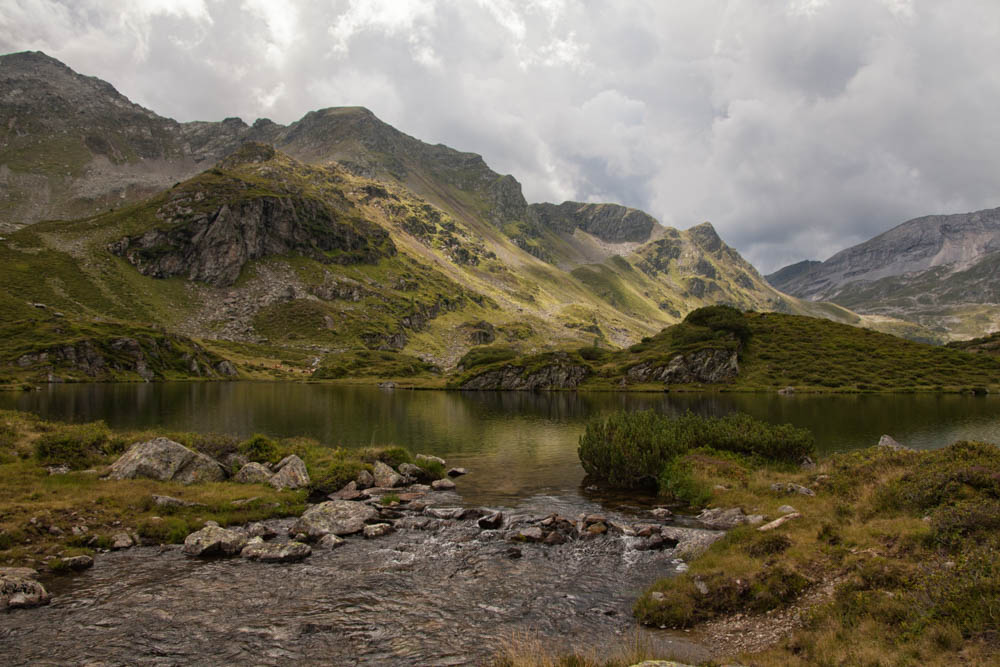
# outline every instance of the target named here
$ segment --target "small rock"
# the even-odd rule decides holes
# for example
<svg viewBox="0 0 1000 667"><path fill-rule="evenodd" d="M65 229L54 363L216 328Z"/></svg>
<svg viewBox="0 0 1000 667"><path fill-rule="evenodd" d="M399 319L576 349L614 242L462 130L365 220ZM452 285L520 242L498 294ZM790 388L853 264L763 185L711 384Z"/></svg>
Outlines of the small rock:
<svg viewBox="0 0 1000 667"><path fill-rule="evenodd" d="M111 550L121 550L131 548L134 544L132 538L127 533L121 532L114 535L111 539Z"/></svg>
<svg viewBox="0 0 1000 667"><path fill-rule="evenodd" d="M502 512L497 511L486 515L478 519L477 524L481 529L488 530L498 529L502 527L504 520L504 516Z"/></svg>
<svg viewBox="0 0 1000 667"><path fill-rule="evenodd" d="M772 530L795 518L799 518L801 514L797 512L786 514L779 518L757 528L757 531L764 532Z"/></svg>
<svg viewBox="0 0 1000 667"><path fill-rule="evenodd" d="M587 532L592 535L600 535L606 533L608 529L606 524L602 522L598 522L590 525L586 528Z"/></svg>
<svg viewBox="0 0 1000 667"><path fill-rule="evenodd" d="M665 599L665 594L659 591L655 591L650 594L651 599L657 601L661 601Z"/></svg>
<svg viewBox="0 0 1000 667"><path fill-rule="evenodd" d="M422 480L429 479L429 476L424 469L416 465L408 463L403 463L398 466L399 473L413 480Z"/></svg>
<svg viewBox="0 0 1000 667"><path fill-rule="evenodd" d="M803 456L800 462L800 467L807 469L812 469L816 467L815 462L808 456Z"/></svg>
<svg viewBox="0 0 1000 667"><path fill-rule="evenodd" d="M369 494L359 489L356 481L352 481L336 492L327 496L331 500L337 500L337 499L350 501L359 500L365 500L371 497Z"/></svg>
<svg viewBox="0 0 1000 667"><path fill-rule="evenodd" d="M808 496L815 496L815 492L809 488L798 484L789 482L790 483L774 483L770 486L771 490L781 493L795 493Z"/></svg>
<svg viewBox="0 0 1000 667"><path fill-rule="evenodd" d="M341 546L345 543L345 540L333 534L324 535L317 543L317 546L324 549L328 549L332 550Z"/></svg>
<svg viewBox="0 0 1000 667"><path fill-rule="evenodd" d="M787 505L783 505L778 508L777 512L784 514L792 513L797 511L793 506Z"/></svg>
<svg viewBox="0 0 1000 667"><path fill-rule="evenodd" d="M379 523L375 524L367 525L364 528L364 536L368 539L373 539L387 535L393 532L393 527L387 523Z"/></svg>
<svg viewBox="0 0 1000 667"><path fill-rule="evenodd" d="M80 524L82 525L73 526L71 529L71 533L75 536L79 537L88 534L89 530L88 526Z"/></svg>
<svg viewBox="0 0 1000 667"><path fill-rule="evenodd" d="M585 517L584 521L585 525L587 525L599 523L603 523L607 520L605 516L601 514L590 514Z"/></svg>
<svg viewBox="0 0 1000 667"><path fill-rule="evenodd" d="M462 476L468 474L468 470L464 468L456 467L457 468L452 468L447 471L447 475L450 477L455 477Z"/></svg>
<svg viewBox="0 0 1000 667"><path fill-rule="evenodd" d="M183 553L192 556L201 557L224 556L238 556L248 541L245 533L216 526L207 525L204 528L188 535L182 548Z"/></svg>
<svg viewBox="0 0 1000 667"><path fill-rule="evenodd" d="M60 536L64 534L63 530L57 526L51 525L48 529L49 534L56 536Z"/></svg>
<svg viewBox="0 0 1000 667"><path fill-rule="evenodd" d="M912 449L903 445L890 436L888 435L882 435L877 445L878 448L887 449L893 451L913 451Z"/></svg>
<svg viewBox="0 0 1000 667"><path fill-rule="evenodd" d="M277 489L296 489L308 487L310 479L305 463L297 456L293 454L286 457L279 462L276 472L268 481L271 486Z"/></svg>
<svg viewBox="0 0 1000 667"><path fill-rule="evenodd" d="M518 559L522 557L522 553L521 549L514 547L508 548L505 553L505 556L510 559Z"/></svg>
<svg viewBox="0 0 1000 667"><path fill-rule="evenodd" d="M233 481L243 484L259 483L263 484L269 482L273 474L268 467L258 462L249 462L240 468L237 474L234 476Z"/></svg>
<svg viewBox="0 0 1000 667"><path fill-rule="evenodd" d="M515 537L516 540L530 542L539 542L543 540L545 535L540 527L536 526L532 526L518 532Z"/></svg>
<svg viewBox="0 0 1000 667"><path fill-rule="evenodd" d="M433 490L440 491L452 490L456 488L456 484L448 479L440 479L432 482L431 487Z"/></svg>
<svg viewBox="0 0 1000 667"><path fill-rule="evenodd" d="M673 515L670 509L663 507L657 507L650 510L650 514L655 517L662 520L668 519L672 518Z"/></svg>
<svg viewBox="0 0 1000 667"><path fill-rule="evenodd" d="M272 539L277 536L277 532L262 522L255 522L247 525L246 533L249 538L260 538L264 540Z"/></svg>
<svg viewBox="0 0 1000 667"><path fill-rule="evenodd" d="M707 595L709 591L708 587L702 579L696 577L693 581L695 587L701 595Z"/></svg>
<svg viewBox="0 0 1000 667"><path fill-rule="evenodd" d="M158 495L154 494L152 498L154 505L161 507L173 507L200 506L200 504L169 496Z"/></svg>
<svg viewBox="0 0 1000 667"><path fill-rule="evenodd" d="M249 543L241 550L240 554L242 558L270 563L284 563L300 561L309 556L312 551L309 545L299 542L293 541L285 543L279 543L258 541Z"/></svg>
<svg viewBox="0 0 1000 667"><path fill-rule="evenodd" d="M566 542L566 537L557 531L553 531L548 533L543 541L544 544L551 545L557 545L562 544Z"/></svg>
<svg viewBox="0 0 1000 667"><path fill-rule="evenodd" d="M36 581L38 575L36 571L28 568L0 568L0 610L36 607L47 604L51 599L43 585Z"/></svg>
<svg viewBox="0 0 1000 667"><path fill-rule="evenodd" d="M358 489L367 489L375 486L375 479L371 472L367 470L361 470L356 477L356 484Z"/></svg>
<svg viewBox="0 0 1000 667"><path fill-rule="evenodd" d="M81 571L89 568L94 565L94 558L88 555L80 555L63 559L63 562L66 566L75 571Z"/></svg>
<svg viewBox="0 0 1000 667"><path fill-rule="evenodd" d="M777 394L781 395L791 395L795 394L796 390L793 386L787 386L778 390Z"/></svg>
<svg viewBox="0 0 1000 667"><path fill-rule="evenodd" d="M372 473L376 486L384 488L395 488L404 484L404 478L386 464L380 461L374 463Z"/></svg>
<svg viewBox="0 0 1000 667"><path fill-rule="evenodd" d="M61 475L66 474L70 472L69 466L65 465L53 465L51 466L47 466L46 469L49 475Z"/></svg>
<svg viewBox="0 0 1000 667"><path fill-rule="evenodd" d="M422 454L418 454L414 457L418 462L422 462L435 463L443 467L446 465L446 461L440 457L429 455Z"/></svg>
<svg viewBox="0 0 1000 667"><path fill-rule="evenodd" d="M703 510L696 519L709 528L720 530L727 530L750 522L748 516L744 514L742 508L737 507L728 509L716 508Z"/></svg>

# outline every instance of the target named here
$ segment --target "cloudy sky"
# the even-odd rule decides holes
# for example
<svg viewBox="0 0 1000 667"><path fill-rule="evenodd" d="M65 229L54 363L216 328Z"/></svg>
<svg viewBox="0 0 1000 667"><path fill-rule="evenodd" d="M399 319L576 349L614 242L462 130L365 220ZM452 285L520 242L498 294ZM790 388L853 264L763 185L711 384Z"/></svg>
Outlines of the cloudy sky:
<svg viewBox="0 0 1000 667"><path fill-rule="evenodd" d="M267 117L286 124L321 106L364 105L395 127L426 141L480 153L495 170L516 176L530 201L612 201L648 210L665 224L684 228L709 219L726 239L765 272L803 258L822 258L915 216L1000 206L1000 2L994 0L330 0L307 2L264 0L4 0L0 5L0 52L41 49L80 72L105 78L132 100L177 120Z"/></svg>

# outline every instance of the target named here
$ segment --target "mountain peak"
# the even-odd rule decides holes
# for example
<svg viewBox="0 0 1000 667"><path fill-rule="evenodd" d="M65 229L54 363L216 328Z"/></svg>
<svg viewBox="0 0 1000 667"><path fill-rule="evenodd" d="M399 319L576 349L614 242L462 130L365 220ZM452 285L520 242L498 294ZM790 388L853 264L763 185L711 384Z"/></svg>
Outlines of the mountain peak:
<svg viewBox="0 0 1000 667"><path fill-rule="evenodd" d="M709 252L714 252L720 250L724 244L722 240L711 223L706 221L692 227L687 230L693 239L704 249Z"/></svg>

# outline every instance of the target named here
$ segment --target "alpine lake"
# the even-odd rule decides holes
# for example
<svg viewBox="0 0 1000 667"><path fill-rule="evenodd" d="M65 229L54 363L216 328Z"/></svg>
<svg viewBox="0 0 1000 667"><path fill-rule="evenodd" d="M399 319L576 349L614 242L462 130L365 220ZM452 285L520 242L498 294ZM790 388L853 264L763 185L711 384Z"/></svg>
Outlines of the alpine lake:
<svg viewBox="0 0 1000 667"><path fill-rule="evenodd" d="M7 615L0 629L0 647L23 663L180 664L301 664L440 665L483 664L510 642L529 641L551 649L605 651L640 641L659 652L696 662L713 656L695 635L637 628L630 614L631 601L653 580L685 567L670 551L636 551L625 536L549 545L520 544L515 558L499 531L478 531L475 522L451 521L435 532L401 530L378 540L350 539L338 550L317 552L301 563L276 566L237 559L191 560L174 548L144 547L99 555L92 570L45 581L54 599L48 607ZM52 385L31 393L0 393L0 408L30 411L47 419L78 422L102 419L113 428L211 432L237 435L308 436L332 447L402 446L413 452L439 456L471 473L457 479L449 505L501 509L512 523L519 517L598 513L623 522L641 520L651 507L636 500L597 496L585 487L576 443L588 420L620 409L715 415L741 411L764 420L807 428L814 434L819 455L872 446L884 432L912 448L932 449L964 438L1000 442L1000 398L991 396L906 394L888 395L828 395L422 391L338 385L233 382L229 383L83 384Z"/></svg>

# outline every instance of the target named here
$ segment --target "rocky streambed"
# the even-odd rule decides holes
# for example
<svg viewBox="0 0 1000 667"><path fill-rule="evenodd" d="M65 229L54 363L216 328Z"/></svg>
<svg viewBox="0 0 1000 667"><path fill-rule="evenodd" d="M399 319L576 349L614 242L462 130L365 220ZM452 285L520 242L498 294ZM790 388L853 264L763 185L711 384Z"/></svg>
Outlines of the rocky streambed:
<svg viewBox="0 0 1000 667"><path fill-rule="evenodd" d="M144 546L99 555L93 568L78 574L42 579L53 599L48 606L6 613L0 626L0 644L7 664L216 664L227 661L242 664L312 663L392 665L480 664L517 636L530 636L556 649L597 650L631 641L638 631L629 611L632 601L649 582L685 567L683 559L695 555L723 533L678 524L665 510L625 509L609 513L587 500L545 497L528 498L517 508L465 508L455 490L414 486L390 489L345 490L341 497L313 507L301 518L279 519L233 530L207 529L235 535L235 545L214 553L229 553L232 557L196 557L198 545ZM654 634L650 641L695 659L705 655L675 636ZM325 506L338 508L332 523L306 517ZM289 553L289 562L271 562L266 554Z"/></svg>

